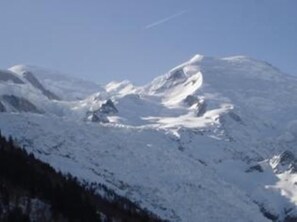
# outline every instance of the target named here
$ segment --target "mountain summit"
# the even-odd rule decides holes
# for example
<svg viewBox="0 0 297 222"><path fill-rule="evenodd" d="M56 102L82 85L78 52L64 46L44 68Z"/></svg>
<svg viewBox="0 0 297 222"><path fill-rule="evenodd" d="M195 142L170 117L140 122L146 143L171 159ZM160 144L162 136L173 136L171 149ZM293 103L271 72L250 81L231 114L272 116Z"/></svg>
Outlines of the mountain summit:
<svg viewBox="0 0 297 222"><path fill-rule="evenodd" d="M56 72L30 66L19 65L0 72L0 126L2 134L14 137L21 146L55 168L65 173L70 173L82 181L102 183L114 191L169 221L245 221L297 221L297 157L297 78L283 73L268 63L243 56L217 58L197 55L188 61L178 66L144 86L136 86L128 81L110 83L104 86L62 75Z"/></svg>

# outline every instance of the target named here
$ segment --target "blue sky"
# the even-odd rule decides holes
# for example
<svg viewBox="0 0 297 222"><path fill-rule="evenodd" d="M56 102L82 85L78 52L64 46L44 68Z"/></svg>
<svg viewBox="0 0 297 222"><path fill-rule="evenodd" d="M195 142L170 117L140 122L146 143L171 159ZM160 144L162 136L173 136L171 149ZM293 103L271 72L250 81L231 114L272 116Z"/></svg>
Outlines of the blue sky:
<svg viewBox="0 0 297 222"><path fill-rule="evenodd" d="M121 80L128 79L137 84L142 84L163 73L198 53L211 56L246 55L270 62L285 72L297 75L297 0L291 0L140 0L75 0L1 0L0 5L0 68L7 68L15 64L29 64L54 69L68 74L103 83L113 80Z"/></svg>

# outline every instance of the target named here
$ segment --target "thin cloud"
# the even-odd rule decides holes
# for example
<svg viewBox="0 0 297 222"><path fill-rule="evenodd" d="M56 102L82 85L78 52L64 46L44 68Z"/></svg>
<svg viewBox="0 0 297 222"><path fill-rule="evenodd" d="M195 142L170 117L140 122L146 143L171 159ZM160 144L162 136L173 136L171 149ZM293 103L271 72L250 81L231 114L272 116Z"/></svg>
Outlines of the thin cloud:
<svg viewBox="0 0 297 222"><path fill-rule="evenodd" d="M188 11L186 10L184 10L168 17L162 19L147 25L146 27L145 25L145 29L150 29L160 25L169 21L175 18L179 17L183 15Z"/></svg>

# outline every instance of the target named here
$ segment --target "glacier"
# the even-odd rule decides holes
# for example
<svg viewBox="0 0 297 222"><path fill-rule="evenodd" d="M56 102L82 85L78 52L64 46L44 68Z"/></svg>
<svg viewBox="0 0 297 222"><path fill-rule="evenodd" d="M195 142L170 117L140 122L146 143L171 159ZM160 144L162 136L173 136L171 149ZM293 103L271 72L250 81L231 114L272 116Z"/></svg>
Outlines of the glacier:
<svg viewBox="0 0 297 222"><path fill-rule="evenodd" d="M49 70L27 65L17 65L7 70L0 70L0 103L3 107L0 114L0 127L2 134L13 137L21 146L58 170L78 177L81 181L103 183L116 192L169 221L254 221L289 221L297 218L297 78L281 71L268 63L244 56L238 56L219 58L196 55L191 59L160 76L144 86L137 86L129 81L111 82L105 86L84 80L77 79ZM29 75L35 79L35 85L25 77ZM7 96L14 96L14 102L7 100ZM28 103L32 104L36 109L28 109Z"/></svg>

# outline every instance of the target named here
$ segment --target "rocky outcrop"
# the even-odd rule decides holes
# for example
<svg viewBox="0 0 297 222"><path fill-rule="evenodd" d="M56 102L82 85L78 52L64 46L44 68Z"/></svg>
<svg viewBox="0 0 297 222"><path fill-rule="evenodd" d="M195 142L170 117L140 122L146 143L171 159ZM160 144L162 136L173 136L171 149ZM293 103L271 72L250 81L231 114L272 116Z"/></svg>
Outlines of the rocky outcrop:
<svg viewBox="0 0 297 222"><path fill-rule="evenodd" d="M280 164L283 166L287 166L289 171L292 173L296 173L297 171L297 159L295 155L291 152L290 151L287 151L283 152L280 156Z"/></svg>
<svg viewBox="0 0 297 222"><path fill-rule="evenodd" d="M118 111L113 102L109 99L104 103L102 104L98 111L101 113L106 114L113 114L118 113Z"/></svg>
<svg viewBox="0 0 297 222"><path fill-rule="evenodd" d="M199 117L204 115L207 109L207 105L205 101L206 100L201 99L197 104L197 116Z"/></svg>
<svg viewBox="0 0 297 222"><path fill-rule="evenodd" d="M192 95L188 95L184 100L184 102L187 106L192 107L194 106L196 110L196 113L197 117L203 116L206 111L207 105L204 99L200 98L197 97Z"/></svg>
<svg viewBox="0 0 297 222"><path fill-rule="evenodd" d="M23 98L14 96L15 95L4 95L0 98L13 109L15 110L13 111L24 112L42 113L44 113L43 112L39 110L36 106L27 100Z"/></svg>
<svg viewBox="0 0 297 222"><path fill-rule="evenodd" d="M285 151L280 154L280 155L273 158L271 162L275 171L279 173L286 171L288 171L291 173L297 173L297 159L295 155L290 151Z"/></svg>
<svg viewBox="0 0 297 222"><path fill-rule="evenodd" d="M177 70L170 72L170 74L168 76L167 80L175 81L180 80L182 79L183 81L186 76L185 75L185 74L182 69L177 69Z"/></svg>
<svg viewBox="0 0 297 222"><path fill-rule="evenodd" d="M199 99L195 96L191 95L189 95L184 99L184 103L188 106L190 107L194 105L195 104L199 103Z"/></svg>
<svg viewBox="0 0 297 222"><path fill-rule="evenodd" d="M288 165L295 161L296 160L295 156L292 152L288 151L284 151L283 154L282 152L279 158L279 163L282 165Z"/></svg>
<svg viewBox="0 0 297 222"><path fill-rule="evenodd" d="M60 100L60 98L56 95L50 91L44 88L44 87L32 73L27 71L23 73L23 77L33 86L38 89L47 97L52 100Z"/></svg>
<svg viewBox="0 0 297 222"><path fill-rule="evenodd" d="M88 110L86 119L89 121L94 122L108 123L109 121L107 117L110 115L118 113L118 111L113 102L109 99L104 103L102 104L100 108L94 111L89 111Z"/></svg>
<svg viewBox="0 0 297 222"><path fill-rule="evenodd" d="M88 112L87 114L87 118L86 119L91 122L107 123L109 122L109 121L106 115L99 113L92 112Z"/></svg>

